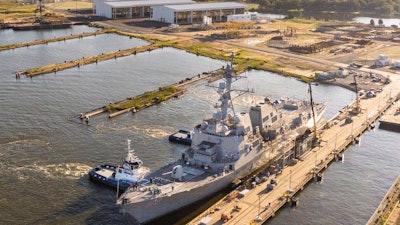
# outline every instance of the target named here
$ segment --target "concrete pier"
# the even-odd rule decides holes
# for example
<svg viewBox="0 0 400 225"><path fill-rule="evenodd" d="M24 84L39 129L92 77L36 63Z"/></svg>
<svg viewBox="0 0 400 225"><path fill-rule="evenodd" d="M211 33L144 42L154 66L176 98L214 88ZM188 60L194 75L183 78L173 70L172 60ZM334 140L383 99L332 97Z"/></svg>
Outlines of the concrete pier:
<svg viewBox="0 0 400 225"><path fill-rule="evenodd" d="M400 209L399 205L400 193L400 176L397 177L397 178L386 194L377 208L370 218L366 225L372 225L383 224L392 225L399 224L400 220Z"/></svg>
<svg viewBox="0 0 400 225"><path fill-rule="evenodd" d="M244 196L233 199L227 196L193 219L189 224L262 224L275 215L276 212L287 203L291 201L293 196L304 188L306 184L319 174L335 159L337 155L345 150L350 145L356 142L356 139L375 122L380 115L393 103L394 99L390 97L390 92L399 93L399 87L400 80L396 78L394 81L386 86L382 92L375 98L360 99L360 110L357 114L348 110L344 110L333 119L330 126L321 131L320 139L322 139L320 145L311 150L304 158L295 165L284 168L281 175L277 176L270 176L267 181L259 184L248 190ZM272 178L278 183L273 190L268 190L267 186ZM221 220L222 214L233 216L227 220ZM349 116L352 120L348 120Z"/></svg>

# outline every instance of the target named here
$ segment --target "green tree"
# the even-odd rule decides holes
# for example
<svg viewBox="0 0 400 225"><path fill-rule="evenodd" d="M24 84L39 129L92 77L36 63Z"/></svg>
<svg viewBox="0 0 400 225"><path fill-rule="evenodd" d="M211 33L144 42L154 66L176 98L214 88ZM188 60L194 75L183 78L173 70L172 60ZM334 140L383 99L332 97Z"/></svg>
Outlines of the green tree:
<svg viewBox="0 0 400 225"><path fill-rule="evenodd" d="M382 19L379 19L378 22L379 26L383 26L384 23Z"/></svg>
<svg viewBox="0 0 400 225"><path fill-rule="evenodd" d="M371 19L370 21L370 25L375 26L375 22L374 19Z"/></svg>

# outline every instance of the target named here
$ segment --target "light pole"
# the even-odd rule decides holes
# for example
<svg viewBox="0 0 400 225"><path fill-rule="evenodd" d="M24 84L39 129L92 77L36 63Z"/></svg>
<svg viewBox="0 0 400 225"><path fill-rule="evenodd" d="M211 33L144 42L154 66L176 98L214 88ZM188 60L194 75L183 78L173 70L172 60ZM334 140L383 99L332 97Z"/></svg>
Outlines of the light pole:
<svg viewBox="0 0 400 225"><path fill-rule="evenodd" d="M258 217L259 219L260 211L260 195L258 195Z"/></svg>
<svg viewBox="0 0 400 225"><path fill-rule="evenodd" d="M317 169L317 156L319 149L320 151L321 145L322 144L319 144L318 149L316 152L315 157L315 169Z"/></svg>
<svg viewBox="0 0 400 225"><path fill-rule="evenodd" d="M261 222L260 211L260 195L258 195L258 214L256 218L255 219L256 222Z"/></svg>
<svg viewBox="0 0 400 225"><path fill-rule="evenodd" d="M118 201L119 193L119 178L117 181L117 192L116 201Z"/></svg>

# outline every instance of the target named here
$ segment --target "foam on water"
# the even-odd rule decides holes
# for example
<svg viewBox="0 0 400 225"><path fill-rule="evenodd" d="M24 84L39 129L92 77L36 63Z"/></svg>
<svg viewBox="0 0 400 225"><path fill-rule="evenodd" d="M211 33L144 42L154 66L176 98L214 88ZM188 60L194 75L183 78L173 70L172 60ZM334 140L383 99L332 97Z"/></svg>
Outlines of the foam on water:
<svg viewBox="0 0 400 225"><path fill-rule="evenodd" d="M10 170L18 174L20 174L19 179L22 180L26 180L28 176L22 175L28 171L43 174L46 178L55 179L78 179L86 175L91 168L90 166L80 163L69 163L57 164L41 165L37 163L16 167L9 167Z"/></svg>

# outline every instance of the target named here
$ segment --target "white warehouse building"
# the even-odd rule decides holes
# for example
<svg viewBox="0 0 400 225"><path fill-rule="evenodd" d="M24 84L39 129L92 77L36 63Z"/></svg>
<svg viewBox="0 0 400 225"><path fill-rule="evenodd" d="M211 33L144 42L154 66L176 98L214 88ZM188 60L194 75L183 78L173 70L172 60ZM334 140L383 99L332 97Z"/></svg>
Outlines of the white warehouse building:
<svg viewBox="0 0 400 225"><path fill-rule="evenodd" d="M192 0L113 0L93 0L93 12L98 16L105 17L110 19L129 18L151 18L152 20L175 24L183 24L200 23L206 15L208 17L214 22L227 21L227 16L235 14L243 14L248 6L244 4L233 2L201 3L197 3Z"/></svg>
<svg viewBox="0 0 400 225"><path fill-rule="evenodd" d="M93 9L94 13L98 16L105 17L110 19L127 18L147 17L150 18L152 17L152 7L157 6L162 6L171 4L175 5L184 4L195 4L196 2L192 0L133 0L123 1L97 0L93 0Z"/></svg>
<svg viewBox="0 0 400 225"><path fill-rule="evenodd" d="M184 24L201 23L205 16L212 18L212 22L223 22L227 21L227 16L235 14L244 14L247 5L239 3L233 2L220 2L218 3L210 3L188 4L175 5L153 6L152 20L164 22L174 24Z"/></svg>

